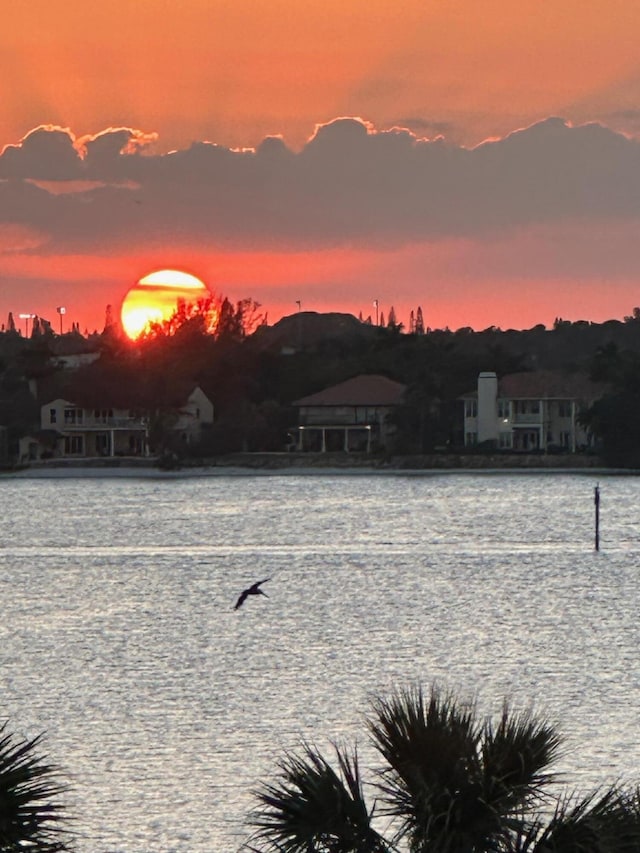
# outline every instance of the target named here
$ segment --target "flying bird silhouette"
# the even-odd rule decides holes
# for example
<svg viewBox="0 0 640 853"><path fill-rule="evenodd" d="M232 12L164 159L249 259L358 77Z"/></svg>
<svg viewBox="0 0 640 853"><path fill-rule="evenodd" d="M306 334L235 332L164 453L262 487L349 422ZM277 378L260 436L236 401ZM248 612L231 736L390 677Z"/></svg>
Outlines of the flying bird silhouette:
<svg viewBox="0 0 640 853"><path fill-rule="evenodd" d="M260 585L272 579L268 578L261 581L256 582L249 587L242 591L235 605L235 609L239 609L249 595L264 595L265 597L269 597L264 591L260 589Z"/></svg>

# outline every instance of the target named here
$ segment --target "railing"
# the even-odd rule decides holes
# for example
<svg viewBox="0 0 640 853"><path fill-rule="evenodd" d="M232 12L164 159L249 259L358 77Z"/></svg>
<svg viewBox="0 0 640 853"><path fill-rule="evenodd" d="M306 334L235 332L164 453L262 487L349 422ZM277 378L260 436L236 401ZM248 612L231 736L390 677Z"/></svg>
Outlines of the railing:
<svg viewBox="0 0 640 853"><path fill-rule="evenodd" d="M324 416L300 416L300 426L313 427L338 427L342 428L347 427L362 428L366 428L377 423L377 419L373 418L358 420L354 420L352 416L338 416L324 414Z"/></svg>
<svg viewBox="0 0 640 853"><path fill-rule="evenodd" d="M141 418L104 418L86 417L82 421L66 422L61 423L59 427L68 430L101 429L142 429L147 426L147 422Z"/></svg>
<svg viewBox="0 0 640 853"><path fill-rule="evenodd" d="M536 413L522 413L512 414L510 420L511 424L526 425L539 425L543 423L543 419L541 411Z"/></svg>

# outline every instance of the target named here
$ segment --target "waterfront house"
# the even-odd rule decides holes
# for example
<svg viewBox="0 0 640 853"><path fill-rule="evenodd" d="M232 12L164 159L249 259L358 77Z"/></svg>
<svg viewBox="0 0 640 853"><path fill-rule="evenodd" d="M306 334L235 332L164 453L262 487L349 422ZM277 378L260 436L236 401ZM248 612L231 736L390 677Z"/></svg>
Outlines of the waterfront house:
<svg viewBox="0 0 640 853"><path fill-rule="evenodd" d="M492 446L498 450L528 452L574 452L588 448L592 443L591 437L580 423L579 415L604 393L605 387L593 382L585 375L553 371L533 371L507 375L498 380L494 372L481 372L478 377L477 389L461 396L464 406L464 443L467 448L477 445Z"/></svg>
<svg viewBox="0 0 640 853"><path fill-rule="evenodd" d="M91 407L77 403L77 399L56 398L41 405L41 432L49 438L47 455L55 457L92 457L143 456L148 455L148 419L143 412L126 407L113 406L107 401L99 407Z"/></svg>
<svg viewBox="0 0 640 853"><path fill-rule="evenodd" d="M149 432L157 413L139 397L137 401L126 401L127 390L109 394L103 393L99 399L93 394L88 396L79 389L75 395L67 394L46 400L40 407L40 429L21 440L20 455L23 460L46 458L140 457L149 455ZM203 426L213 423L213 405L201 388L194 386L169 412L168 427L179 442L189 444L198 440Z"/></svg>
<svg viewBox="0 0 640 853"><path fill-rule="evenodd" d="M293 441L292 449L317 452L340 451L351 452L356 451L367 452L387 446L392 430L389 420L390 413L402 403L406 386L381 375L361 375L297 400L293 404L298 410L298 425L291 430Z"/></svg>
<svg viewBox="0 0 640 853"><path fill-rule="evenodd" d="M178 405L176 411L176 420L173 426L173 431L182 443L191 444L196 442L200 439L203 428L213 424L214 416L214 406L209 398L199 386L195 386L185 395L184 402Z"/></svg>

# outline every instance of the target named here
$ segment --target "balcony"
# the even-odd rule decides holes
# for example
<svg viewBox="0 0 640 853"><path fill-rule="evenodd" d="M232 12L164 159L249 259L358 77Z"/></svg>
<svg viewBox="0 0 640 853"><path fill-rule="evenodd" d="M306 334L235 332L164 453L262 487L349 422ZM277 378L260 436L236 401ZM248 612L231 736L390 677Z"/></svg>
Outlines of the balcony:
<svg viewBox="0 0 640 853"><path fill-rule="evenodd" d="M511 415L510 422L513 425L521 425L523 426L527 425L538 426L543 423L543 416L541 411L536 413L519 413Z"/></svg>
<svg viewBox="0 0 640 853"><path fill-rule="evenodd" d="M344 427L349 426L366 428L383 420L386 412L380 408L370 407L311 407L299 409L299 425L309 427L318 427L329 426Z"/></svg>
<svg viewBox="0 0 640 853"><path fill-rule="evenodd" d="M146 420L142 418L126 417L96 417L92 416L81 419L83 420L65 421L58 427L65 431L102 431L114 429L119 430L144 430L147 426ZM56 428L55 423L52 427Z"/></svg>

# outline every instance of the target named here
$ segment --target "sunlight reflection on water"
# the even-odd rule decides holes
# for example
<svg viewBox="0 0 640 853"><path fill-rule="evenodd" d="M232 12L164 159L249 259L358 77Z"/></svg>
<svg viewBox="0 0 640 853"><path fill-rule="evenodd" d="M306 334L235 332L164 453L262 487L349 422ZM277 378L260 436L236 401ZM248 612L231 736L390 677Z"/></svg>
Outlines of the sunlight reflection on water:
<svg viewBox="0 0 640 853"><path fill-rule="evenodd" d="M80 853L146 853L232 851L246 838L252 788L272 772L276 758L304 736L326 747L328 738L364 739L362 716L372 695L412 683L437 681L466 698L476 697L483 711L498 711L505 696L520 708L534 704L557 720L568 741L562 768L583 788L636 775L640 754L635 731L640 692L638 605L640 481L634 477L602 476L602 551L593 552L593 478L579 475L491 475L359 476L189 477L160 480L125 478L3 479L1 486L9 510L0 520L0 579L5 607L1 627L4 713L17 733L47 732L47 751L69 776L73 809L81 832ZM267 576L269 599L252 599L237 613L232 607L242 586Z"/></svg>

